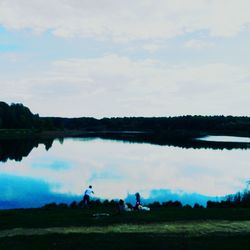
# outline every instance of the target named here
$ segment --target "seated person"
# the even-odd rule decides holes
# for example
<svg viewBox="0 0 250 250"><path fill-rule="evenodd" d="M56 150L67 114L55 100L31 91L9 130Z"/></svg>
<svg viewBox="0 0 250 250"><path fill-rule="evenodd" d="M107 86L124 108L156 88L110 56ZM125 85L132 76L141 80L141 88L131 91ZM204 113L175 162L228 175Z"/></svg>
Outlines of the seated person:
<svg viewBox="0 0 250 250"><path fill-rule="evenodd" d="M127 206L129 205L125 204L124 200L120 199L118 203L118 207L119 213L124 212L131 211L131 209Z"/></svg>

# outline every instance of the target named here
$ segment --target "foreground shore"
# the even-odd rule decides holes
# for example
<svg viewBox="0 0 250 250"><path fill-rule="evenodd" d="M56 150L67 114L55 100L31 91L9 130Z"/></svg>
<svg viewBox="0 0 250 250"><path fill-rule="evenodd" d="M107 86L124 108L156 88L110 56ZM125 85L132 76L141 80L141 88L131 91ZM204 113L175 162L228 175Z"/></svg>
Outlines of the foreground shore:
<svg viewBox="0 0 250 250"><path fill-rule="evenodd" d="M214 209L157 208L153 209L149 212L141 211L136 211L119 214L115 207L97 207L99 208L69 209L71 208L41 209L30 209L4 210L0 211L0 249L213 249L250 249L250 244L249 240L250 232L250 209L228 209L224 208Z"/></svg>

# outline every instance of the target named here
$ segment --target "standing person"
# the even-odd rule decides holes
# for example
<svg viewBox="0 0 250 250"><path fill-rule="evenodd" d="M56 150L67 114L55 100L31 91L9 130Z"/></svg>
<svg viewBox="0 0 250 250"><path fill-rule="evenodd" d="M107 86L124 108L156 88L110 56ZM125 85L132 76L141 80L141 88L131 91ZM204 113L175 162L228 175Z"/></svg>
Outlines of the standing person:
<svg viewBox="0 0 250 250"><path fill-rule="evenodd" d="M89 187L85 190L83 200L83 205L88 205L90 200L90 198L94 193L92 189L92 187L90 184Z"/></svg>
<svg viewBox="0 0 250 250"><path fill-rule="evenodd" d="M141 203L140 198L140 194L138 192L135 194L136 198L136 202L140 204Z"/></svg>
<svg viewBox="0 0 250 250"><path fill-rule="evenodd" d="M135 194L136 200L135 210L138 210L140 205L141 205L140 196L140 195L138 192Z"/></svg>

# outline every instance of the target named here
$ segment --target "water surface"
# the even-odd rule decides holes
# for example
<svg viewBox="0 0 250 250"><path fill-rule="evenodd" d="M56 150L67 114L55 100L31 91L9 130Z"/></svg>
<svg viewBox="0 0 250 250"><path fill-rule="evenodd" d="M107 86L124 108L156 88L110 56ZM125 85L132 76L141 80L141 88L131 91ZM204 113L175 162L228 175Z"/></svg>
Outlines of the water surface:
<svg viewBox="0 0 250 250"><path fill-rule="evenodd" d="M250 143L250 138L248 137L244 137L228 136L205 136L207 137L198 138L198 140L206 141L223 142L231 142L246 143Z"/></svg>
<svg viewBox="0 0 250 250"><path fill-rule="evenodd" d="M90 183L93 187L97 198L106 199L126 199L133 202L135 193L140 192L145 201L165 201L170 199L174 200L178 199L184 203L194 204L196 202L203 204L209 199L213 199L242 190L245 186L246 181L250 179L250 157L249 150L223 150L197 149L155 145L143 143L132 143L94 138L90 139L67 139L63 141L55 140L48 152L42 144L32 150L30 154L19 162L12 160L0 163L0 187L1 193L0 208L23 207L37 207L50 202L65 202L80 201L83 191Z"/></svg>

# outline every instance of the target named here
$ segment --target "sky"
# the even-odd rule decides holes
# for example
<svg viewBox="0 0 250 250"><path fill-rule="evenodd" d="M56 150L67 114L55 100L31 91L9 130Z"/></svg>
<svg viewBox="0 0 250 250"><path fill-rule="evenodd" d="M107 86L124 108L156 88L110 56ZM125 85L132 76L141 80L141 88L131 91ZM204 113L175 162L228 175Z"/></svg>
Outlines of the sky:
<svg viewBox="0 0 250 250"><path fill-rule="evenodd" d="M44 116L80 117L84 116L100 118L105 117L144 116L209 115L225 115L250 116L249 104L250 80L250 0L139 0L135 1L101 0L0 0L0 78L1 100L9 103L22 103L30 108L32 112Z"/></svg>

